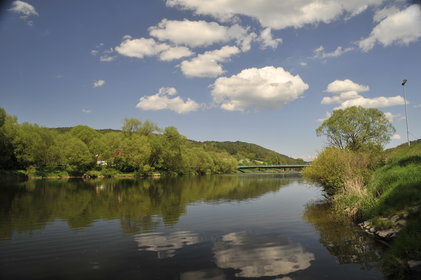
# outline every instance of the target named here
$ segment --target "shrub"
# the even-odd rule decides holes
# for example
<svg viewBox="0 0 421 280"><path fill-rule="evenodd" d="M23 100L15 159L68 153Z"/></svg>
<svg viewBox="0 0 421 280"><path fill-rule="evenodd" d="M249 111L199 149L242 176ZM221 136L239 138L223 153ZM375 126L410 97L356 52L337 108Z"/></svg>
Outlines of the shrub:
<svg viewBox="0 0 421 280"><path fill-rule="evenodd" d="M345 149L341 149L333 147L328 147L324 149L310 165L304 169L303 175L312 180L323 185L324 189L328 195L332 195L344 191L362 194L365 194L364 186L368 181L370 176L374 169L382 160L382 156L376 155L375 153L365 152L356 152Z"/></svg>

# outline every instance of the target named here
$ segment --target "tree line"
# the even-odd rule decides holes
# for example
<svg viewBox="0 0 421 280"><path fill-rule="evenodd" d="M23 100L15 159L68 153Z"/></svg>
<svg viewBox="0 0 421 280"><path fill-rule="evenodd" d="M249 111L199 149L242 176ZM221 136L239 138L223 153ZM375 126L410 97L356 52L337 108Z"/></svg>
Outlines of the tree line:
<svg viewBox="0 0 421 280"><path fill-rule="evenodd" d="M235 171L237 163L234 157L225 152L217 151L209 151L198 145L194 145L174 127L159 128L156 124L150 121L142 121L135 119L125 119L121 131L112 131L100 132L88 126L78 125L63 133L56 130L25 122L19 124L15 116L8 115L4 109L0 107L0 170L25 170L28 175L41 176L47 174L60 174L78 176L88 173L102 175L112 175L119 172L127 173L148 174L155 172L177 174L187 174L230 173Z"/></svg>

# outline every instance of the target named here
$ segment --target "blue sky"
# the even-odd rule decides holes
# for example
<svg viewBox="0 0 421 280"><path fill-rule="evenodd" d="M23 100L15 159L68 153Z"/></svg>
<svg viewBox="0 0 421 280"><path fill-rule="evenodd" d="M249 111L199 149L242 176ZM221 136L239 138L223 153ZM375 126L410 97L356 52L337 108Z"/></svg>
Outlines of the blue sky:
<svg viewBox="0 0 421 280"><path fill-rule="evenodd" d="M244 141L258 144L290 156L311 159L327 142L315 135L315 130L334 109L356 105L379 108L391 119L398 132L388 146L395 146L406 141L406 135L402 79L407 79L408 119L412 140L421 138L421 10L419 1L360 0L281 1L275 0L119 0L28 0L7 2L0 16L0 105L22 122L26 121L50 127L61 127L82 124L97 128L121 128L123 118L135 118L154 121L161 127L176 126L182 134L193 140Z"/></svg>

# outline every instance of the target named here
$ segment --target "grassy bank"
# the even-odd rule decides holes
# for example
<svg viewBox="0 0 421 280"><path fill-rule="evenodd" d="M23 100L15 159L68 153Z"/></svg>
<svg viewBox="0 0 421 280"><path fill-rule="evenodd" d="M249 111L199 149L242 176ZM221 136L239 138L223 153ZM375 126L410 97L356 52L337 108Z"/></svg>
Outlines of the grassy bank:
<svg viewBox="0 0 421 280"><path fill-rule="evenodd" d="M421 142L414 142L410 147L403 145L382 153L372 154L368 152L358 153L340 149L328 148L320 154L318 158L304 172L305 176L323 184L326 190L330 195L335 212L349 216L357 222L364 222L369 223L372 231L392 232L400 230L393 238L385 238L390 246L385 255L383 263L383 271L393 279L406 279L412 273L410 267L415 261L421 261L421 170Z"/></svg>

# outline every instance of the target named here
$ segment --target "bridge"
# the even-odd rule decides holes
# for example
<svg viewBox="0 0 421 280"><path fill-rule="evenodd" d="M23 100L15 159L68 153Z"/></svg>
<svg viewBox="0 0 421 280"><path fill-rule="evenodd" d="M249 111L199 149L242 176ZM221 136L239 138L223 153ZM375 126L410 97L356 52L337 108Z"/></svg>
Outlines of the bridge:
<svg viewBox="0 0 421 280"><path fill-rule="evenodd" d="M241 170L246 169L302 169L307 166L309 165L307 164L278 164L276 165L243 165L237 166L237 169L241 171Z"/></svg>

